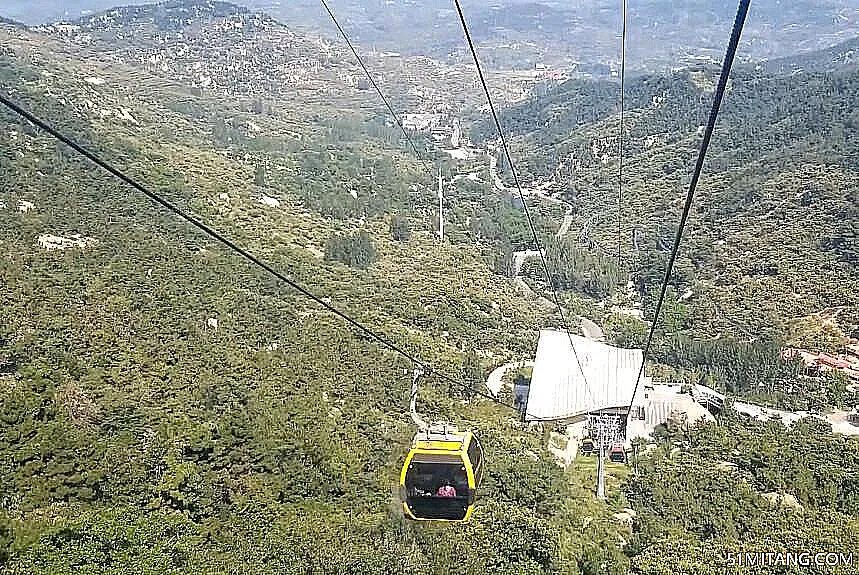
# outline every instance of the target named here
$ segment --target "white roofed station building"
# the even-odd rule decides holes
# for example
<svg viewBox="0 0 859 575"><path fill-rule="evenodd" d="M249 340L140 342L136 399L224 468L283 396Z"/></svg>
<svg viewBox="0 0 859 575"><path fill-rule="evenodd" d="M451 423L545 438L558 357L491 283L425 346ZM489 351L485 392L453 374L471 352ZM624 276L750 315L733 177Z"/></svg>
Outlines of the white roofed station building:
<svg viewBox="0 0 859 575"><path fill-rule="evenodd" d="M524 410L524 421L533 423L544 422L568 425L568 434L581 436L586 428L588 415L619 415L623 440L628 443L634 437L648 437L656 426L674 417L692 423L700 418L713 419L712 415L689 394L681 392L681 385L655 383L643 374L634 400L632 396L643 357L643 350L619 348L562 331L541 330L530 384Z"/></svg>

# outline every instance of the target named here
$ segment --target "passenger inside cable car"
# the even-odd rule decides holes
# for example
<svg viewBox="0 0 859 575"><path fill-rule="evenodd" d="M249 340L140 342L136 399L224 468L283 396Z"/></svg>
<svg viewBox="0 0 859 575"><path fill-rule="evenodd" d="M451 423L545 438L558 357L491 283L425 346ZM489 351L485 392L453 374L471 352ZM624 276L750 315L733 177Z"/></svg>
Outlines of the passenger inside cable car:
<svg viewBox="0 0 859 575"><path fill-rule="evenodd" d="M441 497L456 497L457 495L456 489L452 486L450 481L445 481L443 485L437 490L437 495Z"/></svg>
<svg viewBox="0 0 859 575"><path fill-rule="evenodd" d="M460 520L464 518L470 503L468 480L466 470L460 457L453 455L416 455L410 463L405 478L406 493L410 507L416 516L432 519Z"/></svg>

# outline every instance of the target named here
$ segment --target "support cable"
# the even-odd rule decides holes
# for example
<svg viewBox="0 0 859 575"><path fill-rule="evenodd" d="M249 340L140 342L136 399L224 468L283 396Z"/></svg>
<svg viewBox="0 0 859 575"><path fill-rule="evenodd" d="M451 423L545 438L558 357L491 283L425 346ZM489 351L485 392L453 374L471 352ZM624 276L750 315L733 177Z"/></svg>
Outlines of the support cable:
<svg viewBox="0 0 859 575"><path fill-rule="evenodd" d="M714 99L688 191L680 221L675 237L674 243L661 285L660 294L646 342L641 364L628 408L629 415L635 400L635 396L644 372L646 362L648 358L659 317L682 238L685 225L687 221L692 205L696 188L701 175L705 158L712 136L735 56L750 4L750 0L740 0L739 5L715 94Z"/></svg>
<svg viewBox="0 0 859 575"><path fill-rule="evenodd" d="M139 192L225 246L259 268L285 283L304 296L318 304L353 327L367 335L380 344L408 359L424 373L432 373L451 384L511 409L516 409L489 394L484 393L463 382L432 368L428 364L379 333L368 327L341 310L329 304L306 288L288 277L217 231L105 161L96 154L71 139L37 116L18 105L4 95L0 93L0 103L19 116L28 121Z"/></svg>

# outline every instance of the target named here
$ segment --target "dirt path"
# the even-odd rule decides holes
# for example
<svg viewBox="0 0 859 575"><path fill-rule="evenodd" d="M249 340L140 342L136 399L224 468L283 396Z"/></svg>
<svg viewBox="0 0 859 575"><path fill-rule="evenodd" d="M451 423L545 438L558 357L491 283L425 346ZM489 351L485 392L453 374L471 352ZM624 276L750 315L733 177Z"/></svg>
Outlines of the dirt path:
<svg viewBox="0 0 859 575"><path fill-rule="evenodd" d="M522 188L522 195L527 196L535 196L543 200L563 206L566 210L563 219L556 234L556 238L562 238L567 234L574 220L572 206L565 201L550 195L548 191L555 183L554 178L535 186ZM536 250L522 250L513 253L514 283L525 296L537 300L538 305L547 309L552 309L556 307L554 302L543 296L534 292L521 276L522 267L527 259L540 256L540 252ZM600 342L605 339L603 331L599 325L589 319L580 317L582 333L586 337ZM491 176L495 190L503 192L512 192L516 190L505 186L497 170L497 161L493 153L488 152Z"/></svg>

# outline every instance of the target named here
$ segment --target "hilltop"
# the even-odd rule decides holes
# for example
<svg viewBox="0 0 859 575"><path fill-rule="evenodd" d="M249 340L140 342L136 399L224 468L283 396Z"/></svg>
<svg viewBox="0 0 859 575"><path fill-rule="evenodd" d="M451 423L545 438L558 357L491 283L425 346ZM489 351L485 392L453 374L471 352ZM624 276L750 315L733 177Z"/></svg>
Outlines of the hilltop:
<svg viewBox="0 0 859 575"><path fill-rule="evenodd" d="M537 63L607 76L619 61L620 6L615 1L475 0L465 6L474 37L480 45L487 64L500 69L533 70ZM630 69L653 72L721 57L721 38L733 20L736 4L692 0L680 3L663 0L649 0L628 5L629 40L628 61ZM363 46L410 56L425 56L452 64L467 62L461 30L451 3L445 0L430 0L419 2L344 0L334 7L355 40ZM777 0L761 0L755 4L745 30L741 53L755 59L772 58L817 50L859 34L859 12L849 0L803 0L785 3ZM291 0L285 3L268 0L247 0L239 3L252 9L264 11L296 28L334 39L336 34L318 0ZM84 11L100 11L111 4L103 0L76 0L69 2L31 2L8 0L1 9L3 15L35 25L65 19L75 19Z"/></svg>
<svg viewBox="0 0 859 575"><path fill-rule="evenodd" d="M621 12L619 3L612 0L543 1L537 0L476 0L464 6L474 39L478 42L487 66L499 69L533 70L538 63L567 70L587 71L604 76L617 69L620 53ZM735 2L714 3L706 0L690 0L680 3L667 0L650 0L628 4L628 64L631 70L642 72L658 72L685 65L722 58L723 37L733 21L737 6ZM412 55L426 55L450 62L469 61L456 13L450 2L439 0L423 2L365 2L350 0L338 3L337 9L353 34L363 43ZM791 2L761 0L754 5L743 36L742 56L754 59L770 58L817 50L859 34L859 12L849 0L803 0ZM278 18L328 33L332 30L315 0L299 0L277 4L261 0L257 5L263 6Z"/></svg>
<svg viewBox="0 0 859 575"><path fill-rule="evenodd" d="M859 74L851 56L855 40L825 51L765 65L739 67L734 71L706 163L673 282L678 295L691 289L689 330L706 339L728 335L752 341L763 336L783 341L793 339L797 321L827 308L844 308L839 317L846 335L859 327L857 248L854 229L859 212L855 190L859 180L855 114L851 105L859 95ZM626 96L624 205L621 231L623 251L643 297L660 278L663 261L679 218L680 200L685 191L711 101L717 70L708 66L682 70L667 76L646 75L630 79ZM505 110L502 122L514 136L515 160L525 179L553 177L555 193L572 204L578 216L573 229L587 230L598 251L616 253L618 132L617 83L570 81ZM475 138L491 137L493 130L486 120L475 125Z"/></svg>
<svg viewBox="0 0 859 575"><path fill-rule="evenodd" d="M198 90L225 96L258 96L303 91L324 92L325 84L338 81L338 73L351 71L346 54L330 43L298 35L266 15L224 2L174 0L166 3L116 8L73 21L34 27L34 31L89 51L101 53L113 60L146 70L158 76L172 79Z"/></svg>
<svg viewBox="0 0 859 575"><path fill-rule="evenodd" d="M379 111L376 95L340 37L301 32L263 13L229 3L200 0L171 0L156 4L115 8L77 19L33 27L32 30L84 50L100 53L107 60L127 63L161 77L179 81L212 97L251 98L256 109L278 107L283 110L291 105L323 104L343 111L342 116L359 118L352 130L370 120L376 132L396 124ZM397 53L372 50L370 46L358 45L362 58L397 109L415 113L450 112L479 101L479 94L473 90L472 70L465 66L450 66L422 57L405 57ZM489 81L500 95L522 93L518 85L505 76L492 75ZM296 114L303 119L313 114Z"/></svg>
<svg viewBox="0 0 859 575"><path fill-rule="evenodd" d="M765 61L756 65L756 69L763 69L774 74L792 74L800 72L820 72L843 73L850 70L855 70L859 63L859 57L856 52L859 48L859 38L854 38L834 45L825 49L802 54Z"/></svg>

